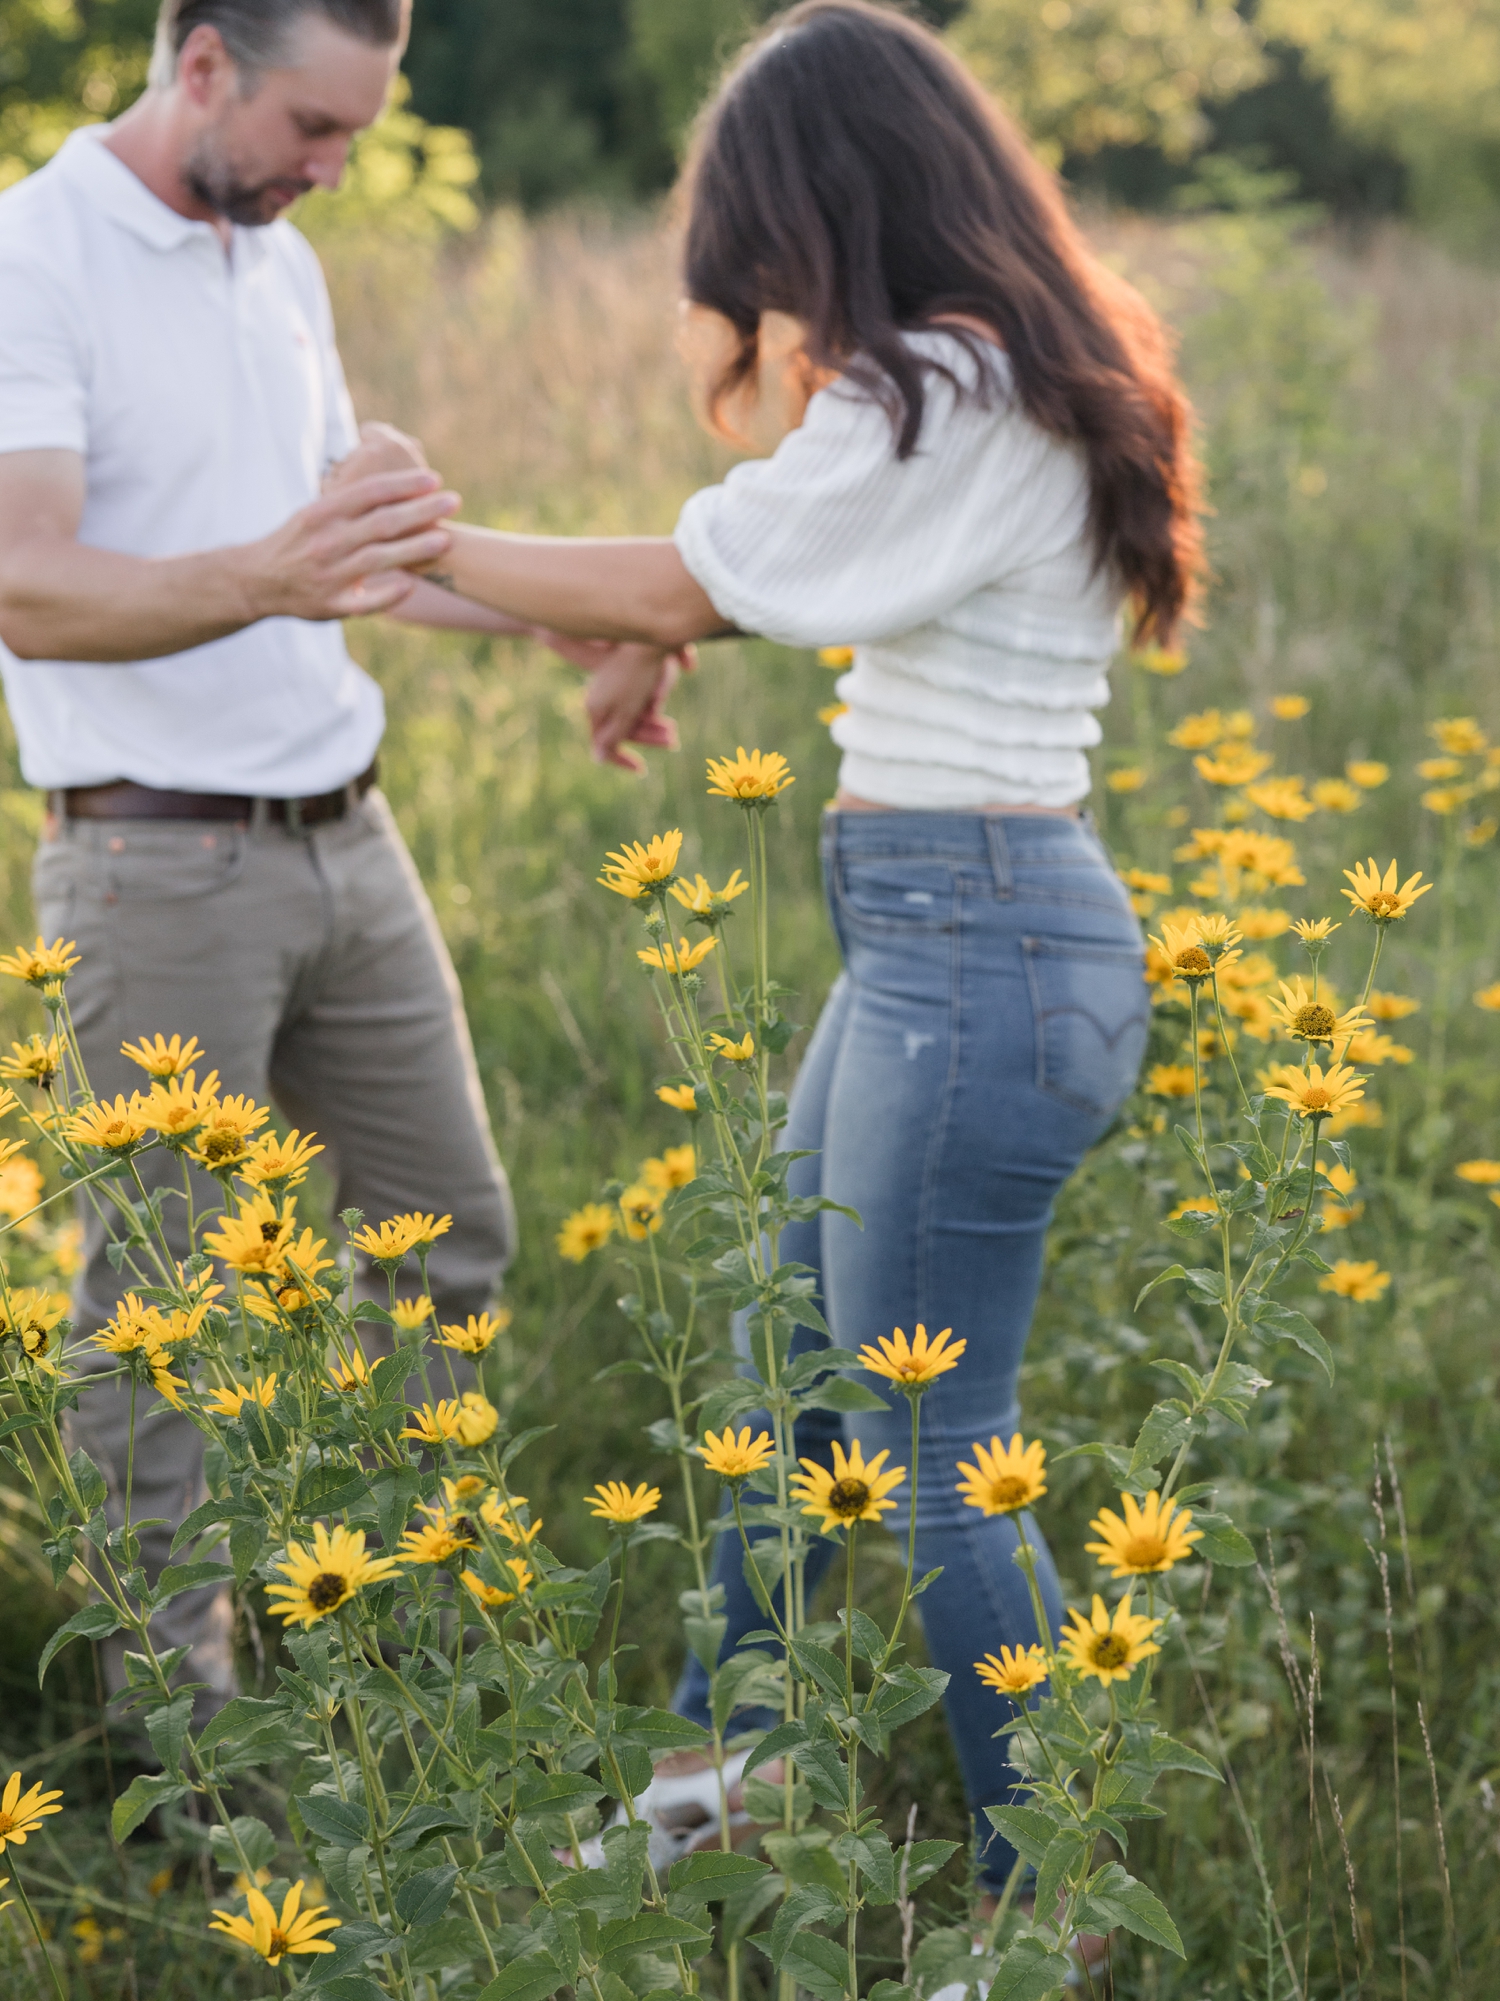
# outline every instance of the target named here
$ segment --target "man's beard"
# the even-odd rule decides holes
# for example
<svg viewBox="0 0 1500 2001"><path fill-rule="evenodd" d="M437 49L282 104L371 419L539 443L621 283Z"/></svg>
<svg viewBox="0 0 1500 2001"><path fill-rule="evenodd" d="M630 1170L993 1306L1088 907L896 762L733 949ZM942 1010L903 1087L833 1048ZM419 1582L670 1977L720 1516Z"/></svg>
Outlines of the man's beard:
<svg viewBox="0 0 1500 2001"><path fill-rule="evenodd" d="M183 166L183 178L190 191L204 204L232 223L252 228L264 226L275 220L296 198L310 190L314 183L286 175L251 184L241 180L216 146L213 134L207 133Z"/></svg>

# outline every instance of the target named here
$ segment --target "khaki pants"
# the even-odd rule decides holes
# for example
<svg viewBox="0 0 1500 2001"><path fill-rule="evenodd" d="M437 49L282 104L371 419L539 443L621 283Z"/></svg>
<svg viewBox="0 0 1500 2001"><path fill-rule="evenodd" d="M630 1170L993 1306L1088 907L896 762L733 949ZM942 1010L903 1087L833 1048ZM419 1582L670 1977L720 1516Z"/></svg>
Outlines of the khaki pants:
<svg viewBox="0 0 1500 2001"><path fill-rule="evenodd" d="M381 794L371 791L344 819L294 834L283 825L152 821L70 821L52 830L38 852L33 885L42 934L76 940L81 960L67 987L77 1034L95 1093L110 1098L148 1085L143 1072L121 1054L121 1042L159 1033L197 1036L208 1054L197 1075L216 1068L222 1092L272 1101L291 1126L316 1132L337 1185L334 1212L357 1206L372 1223L411 1209L452 1214L453 1226L434 1246L427 1267L439 1316L454 1319L485 1309L515 1245L509 1186L493 1147L455 974L412 863ZM152 1578L166 1561L174 1527L205 1498L202 1434L165 1409L137 1424L131 1518L167 1523L142 1535L143 1559ZM227 1591L210 1589L180 1596L157 1619L159 1646L191 1645L185 1672L211 1686L205 1709L233 1691L232 1614ZM130 1398L119 1381L84 1392L69 1431L105 1474L111 1524L123 1520ZM73 1303L80 1338L101 1327L130 1283L108 1263L103 1225L86 1207L86 1260ZM181 1188L181 1168L155 1153L139 1161L144 1181ZM178 1256L186 1253L185 1203L168 1199L163 1219ZM200 1216L224 1208L218 1184L196 1174L195 1209ZM385 1302L385 1280L363 1272L358 1289ZM119 1639L106 1659L112 1688L123 1684ZM112 1358L81 1348L81 1366L111 1367ZM414 1267L401 1290L415 1293L420 1282Z"/></svg>

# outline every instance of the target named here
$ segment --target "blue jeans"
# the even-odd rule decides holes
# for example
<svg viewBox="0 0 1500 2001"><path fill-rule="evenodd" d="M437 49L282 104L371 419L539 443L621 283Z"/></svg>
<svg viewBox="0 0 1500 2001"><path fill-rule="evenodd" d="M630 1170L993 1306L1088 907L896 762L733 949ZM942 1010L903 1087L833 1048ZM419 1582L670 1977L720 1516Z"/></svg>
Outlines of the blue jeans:
<svg viewBox="0 0 1500 2001"><path fill-rule="evenodd" d="M831 1213L785 1231L780 1256L818 1269L822 1309L839 1348L852 1351L897 1327L953 1328L968 1350L922 1399L916 1571L943 1570L918 1603L930 1660L951 1675L945 1701L975 1826L981 1884L1000 1887L1016 1858L979 1810L1011 1800L1016 1777L996 1731L1013 1713L974 1673L982 1654L1038 1638L1011 1517L986 1518L955 1492L956 1462L996 1434L1006 1443L1020 1424L1017 1383L1041 1275L1044 1238L1054 1198L1135 1084L1149 1025L1140 931L1124 890L1087 822L1051 814L827 813L822 841L828 898L845 965L820 1019L793 1092L784 1145L815 1150L793 1170L796 1193L823 1192L860 1213L863 1229ZM866 1453L889 1447L892 1466L910 1461L910 1408L894 1393L888 1413L808 1413L796 1423L797 1454L830 1465L832 1438L857 1436ZM763 1619L743 1579L738 1539L721 1536L715 1577L726 1589L725 1659ZM677 1710L708 1727L707 1676L691 1659L673 1700ZM1028 1525L1053 1631L1063 1614L1054 1569L1039 1532ZM819 1539L807 1567L809 1594L835 1549ZM904 1536L906 1485L887 1527Z"/></svg>

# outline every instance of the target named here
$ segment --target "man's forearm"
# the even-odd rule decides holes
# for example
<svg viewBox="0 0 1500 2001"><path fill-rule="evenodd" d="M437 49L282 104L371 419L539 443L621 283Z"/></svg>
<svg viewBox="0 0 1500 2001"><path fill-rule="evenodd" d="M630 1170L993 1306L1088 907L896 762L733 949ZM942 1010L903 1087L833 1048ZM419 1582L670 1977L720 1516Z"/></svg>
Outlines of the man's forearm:
<svg viewBox="0 0 1500 2001"><path fill-rule="evenodd" d="M260 617L243 550L228 548L169 558L140 558L49 537L12 545L0 554L0 638L19 658L87 662L126 663L177 653L235 632Z"/></svg>

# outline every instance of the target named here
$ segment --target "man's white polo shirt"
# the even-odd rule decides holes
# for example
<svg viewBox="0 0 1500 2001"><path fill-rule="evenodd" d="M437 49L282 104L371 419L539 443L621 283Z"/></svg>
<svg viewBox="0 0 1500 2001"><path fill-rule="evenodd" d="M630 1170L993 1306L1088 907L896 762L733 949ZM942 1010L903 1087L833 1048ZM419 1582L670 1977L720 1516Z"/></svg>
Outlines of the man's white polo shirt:
<svg viewBox="0 0 1500 2001"><path fill-rule="evenodd" d="M49 165L0 195L0 453L58 447L84 456L88 492L78 539L91 546L147 557L189 553L259 539L316 496L323 471L358 441L322 276L313 250L288 222L235 230L229 253L211 225L184 219L158 200L89 127L74 134ZM122 665L19 661L0 644L0 668L28 782L48 789L126 779L161 788L281 797L315 795L343 784L368 767L384 729L381 691L347 654L339 624L276 618L170 657Z"/></svg>

